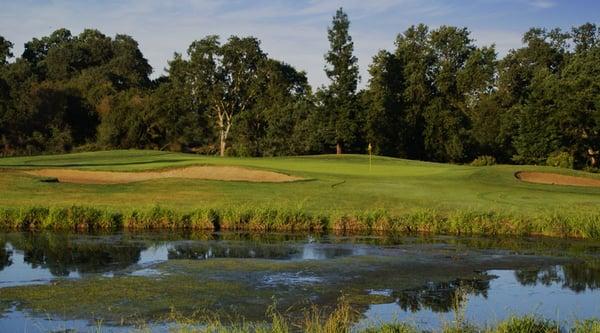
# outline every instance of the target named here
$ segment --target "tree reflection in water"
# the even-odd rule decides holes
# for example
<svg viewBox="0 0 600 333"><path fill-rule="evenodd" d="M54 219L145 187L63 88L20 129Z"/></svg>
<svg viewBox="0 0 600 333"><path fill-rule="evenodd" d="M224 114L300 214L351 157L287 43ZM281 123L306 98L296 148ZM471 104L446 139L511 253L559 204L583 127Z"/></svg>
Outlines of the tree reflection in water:
<svg viewBox="0 0 600 333"><path fill-rule="evenodd" d="M559 266L552 266L541 269L529 270L519 270L515 271L516 278L522 285L531 286L540 284L548 286L554 284L562 285L562 288L566 288L576 292L583 292L587 290L594 290L600 288L600 261L589 261Z"/></svg>
<svg viewBox="0 0 600 333"><path fill-rule="evenodd" d="M405 311L416 312L424 309L428 309L437 313L445 313L451 311L458 304L462 304L469 295L480 296L487 298L487 293L490 287L489 278L486 274L480 278L468 279L458 279L450 282L432 283L422 288L403 291L394 293L393 296L396 297L396 301L400 308Z"/></svg>
<svg viewBox="0 0 600 333"><path fill-rule="evenodd" d="M12 251L8 250L5 242L0 242L0 271L1 271L6 267L10 266L12 263L11 255L12 257Z"/></svg>
<svg viewBox="0 0 600 333"><path fill-rule="evenodd" d="M211 242L212 243L190 244L181 244L169 249L168 254L168 259L198 259L221 258L250 258L273 259L288 259L299 250L289 246L278 244L240 243L240 244L224 242L223 243Z"/></svg>
<svg viewBox="0 0 600 333"><path fill-rule="evenodd" d="M487 298L491 277L483 274L481 278L469 279L461 279L448 282L430 284L421 288L392 293L399 306L405 311L417 312L423 309L428 309L434 312L450 312L456 304L460 304L467 296L480 296ZM516 270L515 275L518 282L524 286L534 286L539 285L550 286L555 284L577 293L600 288L600 261L590 261L558 266L551 266L539 269Z"/></svg>
<svg viewBox="0 0 600 333"><path fill-rule="evenodd" d="M71 272L86 273L103 273L125 268L139 261L141 251L146 248L145 244L112 239L108 237L90 238L83 239L73 235L50 233L44 233L12 234L7 240L15 250L23 251L24 262L29 264L34 268L46 268L55 276L68 276Z"/></svg>

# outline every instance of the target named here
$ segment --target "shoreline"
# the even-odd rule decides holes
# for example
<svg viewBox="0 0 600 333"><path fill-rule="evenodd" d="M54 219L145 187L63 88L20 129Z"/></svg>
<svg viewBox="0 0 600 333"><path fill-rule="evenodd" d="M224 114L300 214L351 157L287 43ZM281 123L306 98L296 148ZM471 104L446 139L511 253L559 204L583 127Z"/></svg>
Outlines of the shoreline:
<svg viewBox="0 0 600 333"><path fill-rule="evenodd" d="M67 231L146 230L179 230L291 232L314 232L327 231L355 233L385 233L389 232L411 234L499 236L540 236L582 239L600 240L600 213L593 212L581 213L562 213L558 211L541 214L524 215L496 212L498 211L416 209L397 214L393 214L383 210L351 212L338 212L310 213L301 209L287 209L240 207L232 208L205 208L183 211L157 206L135 209L96 208L89 206L74 205L72 206L38 206L7 208L0 207L0 229L26 231L59 230Z"/></svg>

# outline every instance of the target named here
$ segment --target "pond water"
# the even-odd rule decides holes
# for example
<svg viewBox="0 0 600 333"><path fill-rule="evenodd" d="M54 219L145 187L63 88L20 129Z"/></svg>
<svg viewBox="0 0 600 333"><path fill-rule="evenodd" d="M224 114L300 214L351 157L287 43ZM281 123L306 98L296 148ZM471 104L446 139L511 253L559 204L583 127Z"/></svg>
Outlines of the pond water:
<svg viewBox="0 0 600 333"><path fill-rule="evenodd" d="M301 318L303 310L313 304L325 309L333 308L343 296L360 314L356 328L383 322L404 321L425 329L435 329L453 320L458 305L467 320L478 325L492 324L514 314L537 314L560 322L567 327L576 320L600 316L600 243L542 238L519 239L458 237L309 235L234 233L127 233L96 235L48 233L0 233L0 332L39 332L63 330L92 331L101 326L103 332L122 332L140 326L151 331L166 331L173 326L173 314L189 317L206 310L232 320L263 321L268 306L273 306L291 318Z"/></svg>

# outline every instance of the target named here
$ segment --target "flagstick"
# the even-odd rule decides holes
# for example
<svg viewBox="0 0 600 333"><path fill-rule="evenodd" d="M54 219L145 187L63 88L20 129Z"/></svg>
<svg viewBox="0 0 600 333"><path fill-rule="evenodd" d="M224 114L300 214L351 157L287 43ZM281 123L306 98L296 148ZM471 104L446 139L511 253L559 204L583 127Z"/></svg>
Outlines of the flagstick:
<svg viewBox="0 0 600 333"><path fill-rule="evenodd" d="M368 147L369 155L369 172L371 172L372 168L372 147L370 143L369 143Z"/></svg>

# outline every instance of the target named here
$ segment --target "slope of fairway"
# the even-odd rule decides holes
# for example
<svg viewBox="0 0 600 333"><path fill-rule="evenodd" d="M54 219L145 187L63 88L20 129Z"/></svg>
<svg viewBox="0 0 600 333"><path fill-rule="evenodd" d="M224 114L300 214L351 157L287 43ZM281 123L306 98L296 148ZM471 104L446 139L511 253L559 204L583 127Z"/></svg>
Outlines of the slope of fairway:
<svg viewBox="0 0 600 333"><path fill-rule="evenodd" d="M153 151L123 150L62 155L12 158L0 158L0 207L17 207L39 205L87 205L118 208L149 207L157 204L174 209L192 209L198 207L252 206L303 209L309 212L336 211L351 211L383 209L393 213L415 208L456 209L473 209L523 213L545 212L549 210L580 212L600 211L600 189L525 183L513 176L519 171L540 171L599 178L595 175L546 167L512 166L473 167L412 161L391 158L375 157L370 168L368 157L360 155L265 158L223 158ZM130 172L178 168L191 165L234 166L278 172L307 180L288 183L259 183L177 178L154 179L124 184L78 184L41 182L40 178L25 173L26 170L55 168L68 169Z"/></svg>

